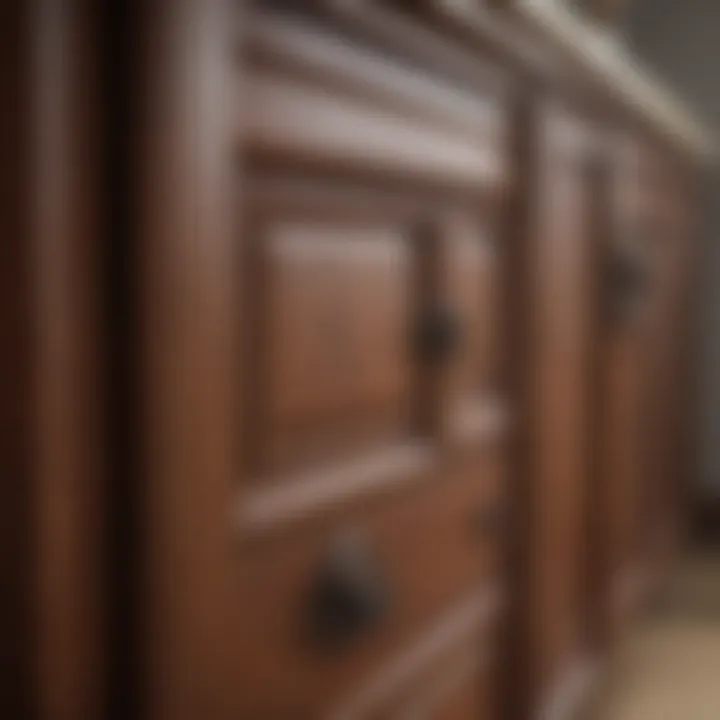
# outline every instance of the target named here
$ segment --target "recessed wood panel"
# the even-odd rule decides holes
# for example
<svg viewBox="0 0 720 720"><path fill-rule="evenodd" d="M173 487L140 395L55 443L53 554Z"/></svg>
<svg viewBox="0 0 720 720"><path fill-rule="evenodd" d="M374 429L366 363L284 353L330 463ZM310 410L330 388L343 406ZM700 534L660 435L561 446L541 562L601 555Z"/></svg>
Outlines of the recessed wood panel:
<svg viewBox="0 0 720 720"><path fill-rule="evenodd" d="M255 235L251 240L252 275L248 278L255 303L252 311L249 348L253 401L248 409L257 424L248 452L257 477L295 472L314 465L349 460L372 449L405 442L413 435L412 416L418 388L410 337L421 290L418 279L419 245L415 228L367 216L341 217L296 216L290 213L255 225Z"/></svg>

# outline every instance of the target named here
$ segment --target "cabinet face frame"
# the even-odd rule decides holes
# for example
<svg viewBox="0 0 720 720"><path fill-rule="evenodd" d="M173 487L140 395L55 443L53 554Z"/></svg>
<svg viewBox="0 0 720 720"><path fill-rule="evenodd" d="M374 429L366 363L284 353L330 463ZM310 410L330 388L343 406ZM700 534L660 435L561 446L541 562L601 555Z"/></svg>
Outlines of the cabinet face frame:
<svg viewBox="0 0 720 720"><path fill-rule="evenodd" d="M520 679L523 694L514 687L507 690L509 716L525 718L543 708L553 708L556 697L577 691L588 681L604 642L604 622L596 594L604 582L602 544L604 531L600 480L595 463L598 401L596 352L600 299L596 269L606 228L598 226L597 216L603 209L607 173L601 169L598 135L601 125L595 117L569 103L542 94L520 100L516 115L515 172L521 179L512 204L516 207L509 221L513 255L511 263L518 294L511 299L514 324L510 370L519 408L520 421L515 446L515 472L512 490L517 516L515 526L517 534L509 565L511 583L510 672ZM576 458L572 484L579 484L574 511L578 551L574 564L576 581L574 611L578 621L578 655L548 675L544 668L546 621L540 619L540 608L551 602L539 595L545 577L544 560L537 552L548 526L539 501L555 473L547 465L550 435L559 431L557 427L546 429L557 398L570 391L576 395L567 402L578 414L578 434L565 451L561 442L552 455ZM566 298L565 309L576 302L583 310L575 313L578 324L566 339L573 374L573 390L556 388L559 395L547 395L552 371L552 348L546 343L549 329L565 311L550 298L557 288L550 279L555 271L557 282L574 288L574 300ZM548 234L562 232L575 257L575 266L563 268L568 259L559 249L552 252ZM563 204L562 190L548 190L553 175L565 175L566 200Z"/></svg>

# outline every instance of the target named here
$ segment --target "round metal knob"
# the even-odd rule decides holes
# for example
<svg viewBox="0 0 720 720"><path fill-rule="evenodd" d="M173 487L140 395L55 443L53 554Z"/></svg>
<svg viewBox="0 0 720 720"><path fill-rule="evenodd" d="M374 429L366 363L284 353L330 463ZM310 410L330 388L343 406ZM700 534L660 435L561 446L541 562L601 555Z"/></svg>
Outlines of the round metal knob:
<svg viewBox="0 0 720 720"><path fill-rule="evenodd" d="M607 279L612 308L615 313L624 316L628 313L633 311L639 301L645 293L649 284L649 275L647 266L640 256L626 252L616 252L609 258L607 270Z"/></svg>
<svg viewBox="0 0 720 720"><path fill-rule="evenodd" d="M462 329L459 317L450 307L439 305L427 309L420 319L417 331L417 344L420 356L423 360L434 363L445 361L457 351L462 339Z"/></svg>
<svg viewBox="0 0 720 720"><path fill-rule="evenodd" d="M320 568L311 591L310 608L312 632L316 642L325 647L341 648L348 645L380 624L390 609L390 590L384 574L373 554L369 541L364 535L354 532L349 532L339 537L330 551L324 565Z"/></svg>

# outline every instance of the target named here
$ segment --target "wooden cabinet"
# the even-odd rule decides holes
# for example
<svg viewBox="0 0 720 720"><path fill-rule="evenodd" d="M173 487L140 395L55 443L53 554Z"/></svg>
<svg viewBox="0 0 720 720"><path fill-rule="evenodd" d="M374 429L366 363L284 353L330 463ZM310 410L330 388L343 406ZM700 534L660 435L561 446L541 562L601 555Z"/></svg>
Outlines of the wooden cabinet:
<svg viewBox="0 0 720 720"><path fill-rule="evenodd" d="M681 359L678 349L686 271L686 215L670 143L580 65L486 2L481 11L451 3L318 3L149 0L131 4L119 25L106 57L118 52L117 94L118 112L105 122L122 142L104 147L113 217L103 227L116 254L92 273L109 287L101 348L110 396L107 463L108 569L106 684L89 683L117 716L169 720L522 720L569 713L605 653L608 618L622 615L637 569L657 565L679 536ZM641 303L615 302L639 253L650 281ZM66 407L81 370L52 375ZM65 535L93 539L99 532L72 516ZM80 347L79 331L93 320L84 316L59 336ZM67 651L54 654L49 674L62 692L62 667ZM95 436L74 431L78 464ZM76 550L78 577L92 577L91 558ZM83 599L70 592L71 624L76 629ZM74 304L97 296L62 291ZM49 586L65 582L48 571Z"/></svg>
<svg viewBox="0 0 720 720"><path fill-rule="evenodd" d="M111 19L85 0L17 0L8 4L0 26L11 60L1 74L7 235L3 248L1 459L9 481L0 506L4 545L0 717L46 720L522 720L569 717L611 646L677 552L685 523L693 166L687 134L669 132L667 110L640 111L627 67L608 93L608 67L573 43L548 41L553 26L492 3L157 0L127 3Z"/></svg>

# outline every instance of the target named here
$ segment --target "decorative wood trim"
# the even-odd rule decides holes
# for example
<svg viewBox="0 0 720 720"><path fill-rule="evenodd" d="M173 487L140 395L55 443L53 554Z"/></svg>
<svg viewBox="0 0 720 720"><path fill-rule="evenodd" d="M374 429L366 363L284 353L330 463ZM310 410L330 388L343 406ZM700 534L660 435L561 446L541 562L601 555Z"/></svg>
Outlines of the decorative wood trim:
<svg viewBox="0 0 720 720"><path fill-rule="evenodd" d="M418 179L425 178L450 185L466 185L481 188L503 181L498 145L479 123L476 136L449 128L440 131L433 123L422 124L415 118L392 113L368 106L366 102L347 96L330 95L319 87L299 84L296 80L271 72L254 70L248 79L248 95L249 107L243 131L250 152L329 166L349 166L377 173L390 172Z"/></svg>
<svg viewBox="0 0 720 720"><path fill-rule="evenodd" d="M244 48L247 60L261 68L273 67L291 74L311 79L325 90L334 89L345 95L351 90L354 97L360 97L372 104L407 115L415 123L419 118L435 120L443 126L453 123L473 135L480 129L504 130L498 92L490 85L483 93L448 79L436 73L421 71L409 63L395 61L350 40L343 40L304 23L258 13L253 17L252 30Z"/></svg>
<svg viewBox="0 0 720 720"><path fill-rule="evenodd" d="M414 0L331 0L320 7L313 8L312 17L322 22L330 21L334 29L354 37L362 37L364 42L382 51L390 51L395 58L400 54L412 63L443 76L454 85L462 85L478 94L499 93L507 98L517 79L512 78L504 58L497 58L487 52L477 53L472 49L462 46L433 27L417 21L416 12L420 3Z"/></svg>

